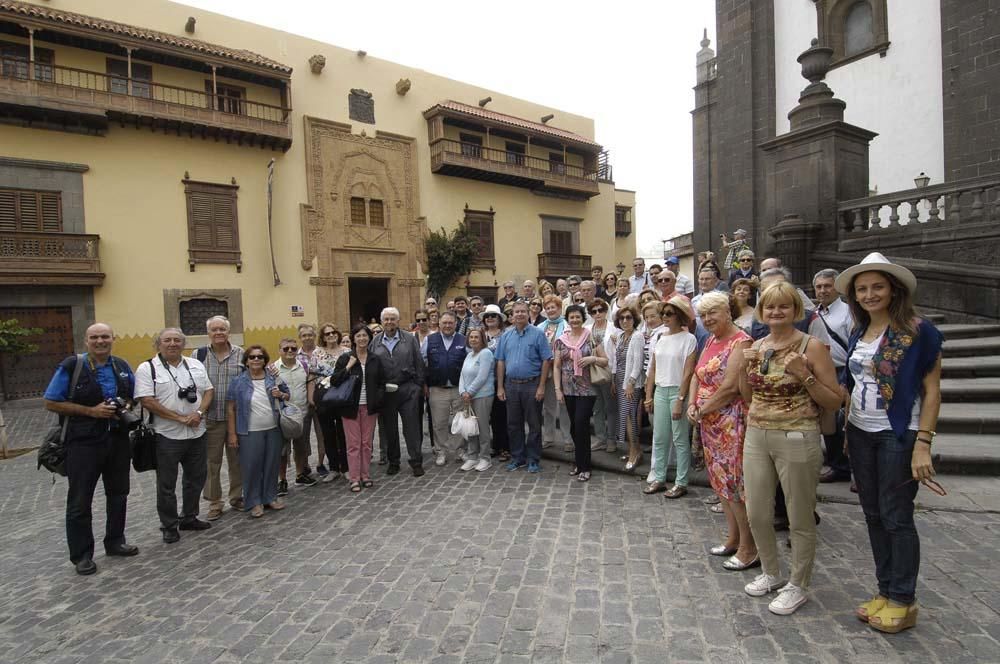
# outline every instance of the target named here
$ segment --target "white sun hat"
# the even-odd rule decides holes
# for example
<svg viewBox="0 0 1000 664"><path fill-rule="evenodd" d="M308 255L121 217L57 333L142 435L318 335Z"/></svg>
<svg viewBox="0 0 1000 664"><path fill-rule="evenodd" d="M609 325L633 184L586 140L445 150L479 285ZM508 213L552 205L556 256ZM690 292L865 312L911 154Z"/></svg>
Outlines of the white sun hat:
<svg viewBox="0 0 1000 664"><path fill-rule="evenodd" d="M917 284L916 278L910 270L900 265L892 263L879 252L869 253L860 263L842 271L835 281L835 287L838 292L846 295L851 287L854 279L859 274L871 271L878 271L890 274L897 278L907 289L913 295Z"/></svg>

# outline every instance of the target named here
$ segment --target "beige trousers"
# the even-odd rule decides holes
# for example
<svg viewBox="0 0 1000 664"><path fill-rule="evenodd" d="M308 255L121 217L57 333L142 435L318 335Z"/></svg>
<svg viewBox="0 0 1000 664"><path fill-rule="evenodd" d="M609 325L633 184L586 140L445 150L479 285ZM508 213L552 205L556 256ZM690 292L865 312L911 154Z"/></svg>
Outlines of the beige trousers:
<svg viewBox="0 0 1000 664"><path fill-rule="evenodd" d="M242 480L238 448L231 448L226 445L227 423L223 421L217 421L207 420L205 437L207 450L207 479L205 484L203 498L213 506L222 507L221 471L223 454L225 454L228 467L229 485L228 499L231 505L242 498Z"/></svg>
<svg viewBox="0 0 1000 664"><path fill-rule="evenodd" d="M779 563L775 533L773 525L775 492L779 481L784 492L789 522L792 551L790 582L802 588L808 587L812 572L817 539L814 515L818 478L823 460L820 431L799 431L765 430L748 427L744 444L743 461L746 504L750 527L757 546L764 573L779 577Z"/></svg>
<svg viewBox="0 0 1000 664"><path fill-rule="evenodd" d="M434 427L434 437L437 448L448 456L453 456L460 450L464 442L461 437L451 433L452 419L464 406L459 390L455 387L451 388L437 387L431 386L429 390L429 406Z"/></svg>

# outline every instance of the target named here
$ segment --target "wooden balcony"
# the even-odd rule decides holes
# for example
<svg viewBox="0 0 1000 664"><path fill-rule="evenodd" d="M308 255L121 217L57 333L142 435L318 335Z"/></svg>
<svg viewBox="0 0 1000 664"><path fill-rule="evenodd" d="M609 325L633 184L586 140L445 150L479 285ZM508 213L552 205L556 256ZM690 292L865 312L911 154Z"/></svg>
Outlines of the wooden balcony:
<svg viewBox="0 0 1000 664"><path fill-rule="evenodd" d="M291 144L290 109L241 99L234 99L206 92L96 72L38 63L32 69L25 60L3 59L0 71L0 118L6 117L24 124L104 135L112 121L137 127L144 126L188 136L210 137L240 144L286 150Z"/></svg>
<svg viewBox="0 0 1000 664"><path fill-rule="evenodd" d="M590 255L563 254L551 253L542 253L537 255L538 259L538 273L541 278L563 278L570 275L590 275L592 260Z"/></svg>
<svg viewBox="0 0 1000 664"><path fill-rule="evenodd" d="M438 139L430 144L431 168L433 173L448 175L521 187L580 200L588 199L599 194L598 173L573 165L523 154L446 139Z"/></svg>
<svg viewBox="0 0 1000 664"><path fill-rule="evenodd" d="M79 285L94 286L101 285L105 275L101 270L99 252L99 236L86 234L0 231L0 282L3 286L18 285Z"/></svg>

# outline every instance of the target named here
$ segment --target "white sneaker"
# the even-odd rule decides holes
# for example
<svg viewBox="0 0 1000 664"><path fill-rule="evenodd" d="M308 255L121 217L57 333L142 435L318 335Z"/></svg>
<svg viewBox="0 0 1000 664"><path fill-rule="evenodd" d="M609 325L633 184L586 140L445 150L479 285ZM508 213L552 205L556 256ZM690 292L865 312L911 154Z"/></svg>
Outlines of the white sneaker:
<svg viewBox="0 0 1000 664"><path fill-rule="evenodd" d="M763 573L756 577L753 581L747 584L744 589L747 594L756 597L760 597L770 593L778 589L782 586L782 582L776 577Z"/></svg>
<svg viewBox="0 0 1000 664"><path fill-rule="evenodd" d="M461 471L469 471L476 467L477 461L473 459L464 461L460 468Z"/></svg>
<svg viewBox="0 0 1000 664"><path fill-rule="evenodd" d="M803 589L789 582L780 589L777 597L771 601L768 607L771 612L780 615L789 615L793 613L801 606L807 602L808 598Z"/></svg>
<svg viewBox="0 0 1000 664"><path fill-rule="evenodd" d="M442 466L446 465L447 461L446 454L442 451L438 451L436 454L435 464L438 466Z"/></svg>
<svg viewBox="0 0 1000 664"><path fill-rule="evenodd" d="M489 459L482 459L475 465L474 469L479 472L482 472L490 468L493 465Z"/></svg>

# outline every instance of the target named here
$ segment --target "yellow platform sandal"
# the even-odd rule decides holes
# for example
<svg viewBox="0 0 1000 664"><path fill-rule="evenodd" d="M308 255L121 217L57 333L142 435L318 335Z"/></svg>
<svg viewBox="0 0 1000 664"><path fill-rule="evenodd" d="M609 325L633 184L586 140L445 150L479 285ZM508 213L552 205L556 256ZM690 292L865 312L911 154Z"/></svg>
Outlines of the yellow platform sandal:
<svg viewBox="0 0 1000 664"><path fill-rule="evenodd" d="M876 613L870 615L868 625L875 629L887 633L897 633L916 625L918 610L916 602L910 605L896 605L888 603Z"/></svg>
<svg viewBox="0 0 1000 664"><path fill-rule="evenodd" d="M868 622L870 616L874 615L888 603L888 598L877 594L875 597L868 601L861 604L856 608L855 613L858 618L864 622Z"/></svg>

